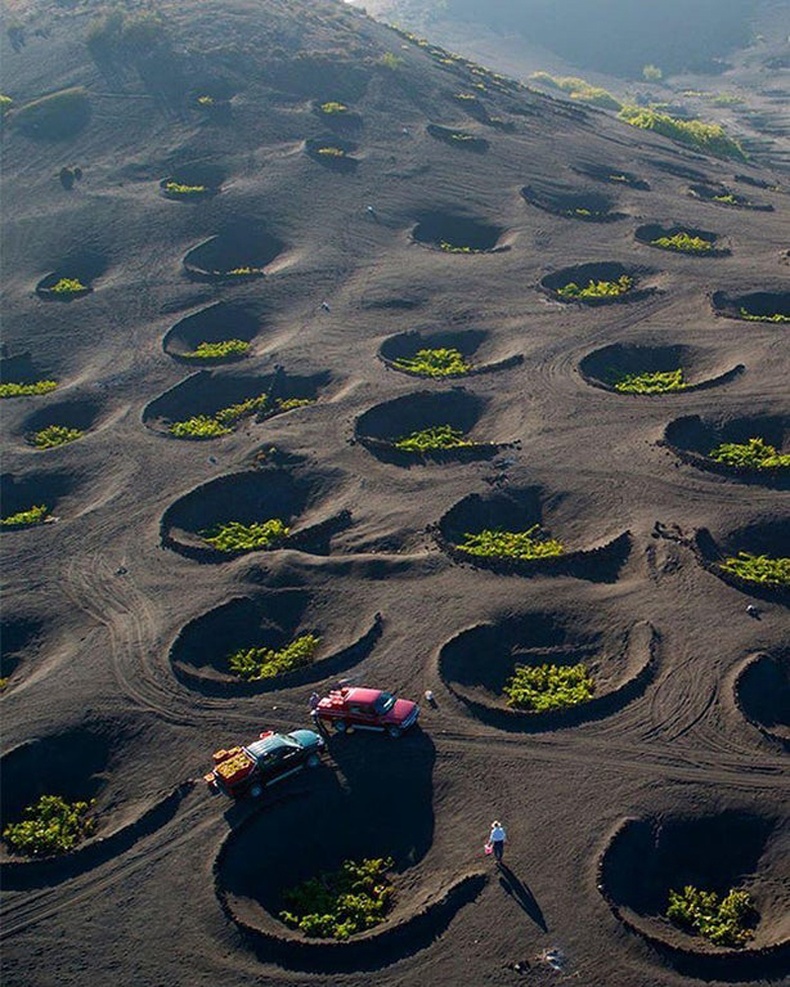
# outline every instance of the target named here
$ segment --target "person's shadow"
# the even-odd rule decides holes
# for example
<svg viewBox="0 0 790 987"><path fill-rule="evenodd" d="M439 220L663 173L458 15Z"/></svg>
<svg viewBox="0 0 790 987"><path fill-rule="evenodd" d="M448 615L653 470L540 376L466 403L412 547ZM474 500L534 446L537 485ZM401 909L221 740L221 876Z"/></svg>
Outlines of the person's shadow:
<svg viewBox="0 0 790 987"><path fill-rule="evenodd" d="M499 867L500 873L499 882L503 889L544 932L549 932L548 927L541 909L530 888L513 873L507 865L500 863Z"/></svg>

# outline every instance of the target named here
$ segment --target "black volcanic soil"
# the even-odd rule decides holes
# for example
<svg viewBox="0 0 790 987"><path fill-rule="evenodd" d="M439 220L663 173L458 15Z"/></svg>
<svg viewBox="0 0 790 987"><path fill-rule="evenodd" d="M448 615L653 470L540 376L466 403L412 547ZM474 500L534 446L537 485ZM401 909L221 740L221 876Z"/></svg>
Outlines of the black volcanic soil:
<svg viewBox="0 0 790 987"><path fill-rule="evenodd" d="M760 704L744 679L739 711L731 690L749 655L779 655L788 638L783 599L746 593L705 570L721 550L787 551L787 490L696 470L659 443L670 421L696 417L719 435L720 422L785 416L789 373L785 326L715 317L710 298L783 293L789 200L777 176L756 166L715 160L626 125L604 112L549 98L382 25L336 0L163 0L122 7L123 21L88 3L16 0L0 42L5 92L14 100L2 124L3 380L58 379L54 393L3 400L3 516L45 501L59 521L2 535L4 652L13 668L3 696L2 791L10 807L61 782L74 797L97 797L101 824L92 848L54 864L1 862L3 982L11 987L127 983L193 987L414 987L578 983L590 987L675 987L778 983L782 976L754 951L787 937L786 877L787 750L773 737L780 711ZM597 861L623 820L717 820L730 811L759 822L730 829L721 874L751 883L763 917L746 967L694 970L680 952L653 949L619 920L598 891ZM499 666L472 637L463 668L446 671L443 650L473 628L506 627L526 614L563 620L566 655L600 643L603 709L534 730L487 718L510 715L484 694L478 711L459 692L462 672L481 691ZM344 678L421 701L419 728L397 741L364 732L329 739L326 766L285 780L253 805L212 798L201 781L216 750L253 741L264 730L309 728L308 699ZM276 916L284 888L348 855L393 854L398 898L391 919L354 943L322 944L287 931ZM588 570L511 573L460 563L437 543L435 527L458 507L538 489L537 517L589 562ZM220 679L213 644L238 641L249 611L254 635L318 629L327 642L313 673L249 692ZM153 421L213 411L279 372L314 389L317 402L209 443L165 441ZM578 368L591 354L603 384L610 356L631 367L646 347L656 362L680 353L700 384L743 365L722 387L630 401L585 381ZM682 839L705 857L706 829L656 844L652 830L644 853L625 855L616 902L656 928L654 860L679 880ZM520 356L523 361L458 381L416 380L385 365L419 340L453 343L483 368ZM259 521L262 514L287 519L293 531L281 548L219 559L199 532L223 520ZM30 135L14 123L16 107L71 86L85 86L90 113L80 131ZM576 222L524 203L523 187L595 190L629 218L615 223ZM547 301L555 277L636 273L635 304L588 306ZM455 424L481 445L481 455L407 460L389 455L394 438L430 424ZM635 244L637 226L714 230L733 250L710 264ZM414 245L414 226L436 213L486 228L485 255L464 257ZM55 410L89 424L86 438L43 455L20 439ZM234 337L252 342L246 358L195 377L182 359L197 343ZM327 135L357 144L353 172L320 167L306 149ZM220 193L181 203L162 198L162 178L198 179L216 177ZM725 208L688 194L688 183L735 190L774 210ZM35 290L53 277L78 277L93 290L65 305ZM635 629L652 626L657 642L649 676L622 641ZM507 827L506 870L497 871L482 848L495 817ZM313 109L327 100L348 104L356 122L349 134ZM456 93L475 92L487 116L463 113ZM700 181L661 170L661 160L699 173ZM70 190L57 177L64 166L83 170ZM613 555L593 552L630 532ZM780 51L754 44L760 64ZM708 528L707 546L689 535Z"/></svg>

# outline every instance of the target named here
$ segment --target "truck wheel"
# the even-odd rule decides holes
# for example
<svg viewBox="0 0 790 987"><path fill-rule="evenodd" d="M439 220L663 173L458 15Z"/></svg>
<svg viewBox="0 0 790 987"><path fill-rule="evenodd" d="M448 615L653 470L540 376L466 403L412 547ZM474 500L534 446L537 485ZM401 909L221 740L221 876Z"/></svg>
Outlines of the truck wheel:
<svg viewBox="0 0 790 987"><path fill-rule="evenodd" d="M344 720L339 720L334 722L334 728L337 733L346 733L348 730L348 725Z"/></svg>
<svg viewBox="0 0 790 987"><path fill-rule="evenodd" d="M250 797L255 798L259 798L263 794L263 788L260 784L256 784L250 787L249 793Z"/></svg>
<svg viewBox="0 0 790 987"><path fill-rule="evenodd" d="M308 768L313 768L317 767L320 763L320 756L316 753L311 753L307 758L305 763Z"/></svg>
<svg viewBox="0 0 790 987"><path fill-rule="evenodd" d="M400 727L392 725L388 729L388 733L391 738L396 739L401 736L401 731Z"/></svg>

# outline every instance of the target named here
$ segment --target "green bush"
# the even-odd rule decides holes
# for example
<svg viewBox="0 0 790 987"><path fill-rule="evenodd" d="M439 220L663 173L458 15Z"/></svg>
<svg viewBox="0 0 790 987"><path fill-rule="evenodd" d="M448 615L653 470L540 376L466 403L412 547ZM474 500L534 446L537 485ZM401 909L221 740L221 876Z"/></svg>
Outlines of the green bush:
<svg viewBox="0 0 790 987"><path fill-rule="evenodd" d="M749 321L754 321L774 323L785 323L790 322L790 316L780 313L774 313L770 315L758 315L751 313L745 308L741 306L739 313L742 318Z"/></svg>
<svg viewBox="0 0 790 987"><path fill-rule="evenodd" d="M627 275L623 275L615 281L598 280L590 279L586 286L580 286L573 281L557 289L557 293L561 298L576 299L593 299L613 297L619 297L631 290L635 281Z"/></svg>
<svg viewBox="0 0 790 987"><path fill-rule="evenodd" d="M269 549L276 547L282 543L288 535L290 530L281 519L272 518L265 521L246 524L236 521L230 521L200 532L201 537L209 544L220 551L230 553Z"/></svg>
<svg viewBox="0 0 790 987"><path fill-rule="evenodd" d="M392 906L395 890L385 874L395 865L391 857L356 861L344 861L339 871L322 873L285 892L284 897L288 909L280 912L280 918L287 924L302 931L308 936L344 940L357 933L372 928L383 921Z"/></svg>
<svg viewBox="0 0 790 987"><path fill-rule="evenodd" d="M655 82L659 81L664 77L661 68L652 64L646 64L643 68L642 73L643 77L646 81Z"/></svg>
<svg viewBox="0 0 790 987"><path fill-rule="evenodd" d="M790 468L790 454L780 454L775 447L767 443L760 437L751 437L744 443L722 443L709 453L710 458L720 463L731 466L753 469L765 469Z"/></svg>
<svg viewBox="0 0 790 987"><path fill-rule="evenodd" d="M401 64L403 60L392 52L385 52L376 60L376 64L384 68L395 71Z"/></svg>
<svg viewBox="0 0 790 987"><path fill-rule="evenodd" d="M60 278L53 286L45 290L54 294L63 296L81 293L87 291L88 287L77 278Z"/></svg>
<svg viewBox="0 0 790 987"><path fill-rule="evenodd" d="M211 439L229 434L232 430L226 427L214 418L203 415L199 415L180 422L171 423L168 430L174 437L182 439L197 440Z"/></svg>
<svg viewBox="0 0 790 987"><path fill-rule="evenodd" d="M11 849L32 856L46 856L68 852L93 832L96 823L88 815L92 803L81 801L70 803L56 795L43 795L36 803L24 809L22 821L7 825L3 832L3 838Z"/></svg>
<svg viewBox="0 0 790 987"><path fill-rule="evenodd" d="M48 515L48 508L44 505L34 506L27 510L0 519L0 526L9 527L34 526L44 523L47 519Z"/></svg>
<svg viewBox="0 0 790 987"><path fill-rule="evenodd" d="M264 268L261 268L249 266L241 266L236 268L225 271L215 271L214 274L224 276L242 277L259 275L264 273Z"/></svg>
<svg viewBox="0 0 790 987"><path fill-rule="evenodd" d="M559 556L565 553L564 545L559 541L542 532L539 524L535 524L525 531L516 532L499 529L484 529L477 534L465 533L464 540L456 546L461 550L475 556L500 558L533 559Z"/></svg>
<svg viewBox="0 0 790 987"><path fill-rule="evenodd" d="M335 146L324 146L317 149L316 153L321 156L334 159L341 159L347 156L344 150Z"/></svg>
<svg viewBox="0 0 790 987"><path fill-rule="evenodd" d="M16 110L10 120L13 126L26 136L54 140L65 139L78 133L87 123L90 116L90 104L86 90L82 87L75 87L57 92L30 102Z"/></svg>
<svg viewBox="0 0 790 987"><path fill-rule="evenodd" d="M209 190L206 185L192 185L184 184L174 181L167 181L164 187L166 192L171 195L187 197L195 195L200 195L205 193Z"/></svg>
<svg viewBox="0 0 790 987"><path fill-rule="evenodd" d="M415 431L394 441L395 448L408 452L421 453L438 450L472 446L474 443L465 439L462 431L449 425L438 425Z"/></svg>
<svg viewBox="0 0 790 987"><path fill-rule="evenodd" d="M54 380L41 380L33 383L18 383L12 382L0 383L0 398L9 398L40 395L48 393L57 388L58 382Z"/></svg>
<svg viewBox="0 0 790 987"><path fill-rule="evenodd" d="M728 136L719 124L709 124L696 120L684 120L647 108L632 106L624 106L620 112L621 119L633 126L653 131L661 135L719 157L732 158L746 162L747 157L739 143Z"/></svg>
<svg viewBox="0 0 790 987"><path fill-rule="evenodd" d="M676 370L661 372L649 372L638 374L626 374L619 378L613 385L615 390L620 393L638 394L647 395L680 391L685 389L690 385L685 381L682 367Z"/></svg>
<svg viewBox="0 0 790 987"><path fill-rule="evenodd" d="M512 676L503 689L508 705L516 709L533 712L543 712L571 707L589 700L595 691L594 682L585 664L581 663L572 666L545 664L538 666L517 665Z"/></svg>
<svg viewBox="0 0 790 987"><path fill-rule="evenodd" d="M473 367L467 363L459 350L455 348L428 348L419 350L412 358L399 358L393 361L393 365L399 369L421 376L437 378L467 374Z"/></svg>
<svg viewBox="0 0 790 987"><path fill-rule="evenodd" d="M700 890L692 886L686 886L682 892L670 891L666 915L675 924L699 934L714 944L725 947L741 947L753 936L752 928L757 915L750 894L744 891L732 890L723 898L714 892Z"/></svg>
<svg viewBox="0 0 790 987"><path fill-rule="evenodd" d="M57 425L51 425L38 431L32 435L31 442L37 449L44 450L54 448L71 442L81 438L84 434L83 430Z"/></svg>
<svg viewBox="0 0 790 987"><path fill-rule="evenodd" d="M670 236L662 236L650 241L650 245L664 249L691 254L704 254L710 252L713 248L713 243L698 236L693 236L685 232L680 232Z"/></svg>
<svg viewBox="0 0 790 987"><path fill-rule="evenodd" d="M216 342L200 342L193 352L183 354L184 358L191 360L215 360L227 358L233 356L240 356L246 354L250 347L250 343L241 339L234 338Z"/></svg>
<svg viewBox="0 0 790 987"><path fill-rule="evenodd" d="M327 115L341 115L348 112L348 107L343 103L336 101L328 101L322 104L321 104L319 108L321 112Z"/></svg>
<svg viewBox="0 0 790 987"><path fill-rule="evenodd" d="M320 638L310 633L301 636L280 650L258 647L237 650L227 657L232 672L249 681L256 681L272 678L311 664L316 651L320 643Z"/></svg>
<svg viewBox="0 0 790 987"><path fill-rule="evenodd" d="M4 116L10 109L13 103L13 99L7 95L3 94L0 94L0 117Z"/></svg>
<svg viewBox="0 0 790 987"><path fill-rule="evenodd" d="M482 253L483 251L475 249L465 245L457 245L445 240L441 240L439 244L441 250L448 253L457 254L463 254Z"/></svg>
<svg viewBox="0 0 790 987"><path fill-rule="evenodd" d="M763 585L774 586L783 586L790 585L790 558L772 557L765 555L758 556L747 552L739 552L737 557L729 557L720 563L720 568L724 571L738 576L743 579Z"/></svg>
<svg viewBox="0 0 790 987"><path fill-rule="evenodd" d="M571 99L606 109L621 110L622 104L611 93L600 87L593 86L581 78L573 77L554 77L545 72L535 72L530 77L533 81L568 93Z"/></svg>

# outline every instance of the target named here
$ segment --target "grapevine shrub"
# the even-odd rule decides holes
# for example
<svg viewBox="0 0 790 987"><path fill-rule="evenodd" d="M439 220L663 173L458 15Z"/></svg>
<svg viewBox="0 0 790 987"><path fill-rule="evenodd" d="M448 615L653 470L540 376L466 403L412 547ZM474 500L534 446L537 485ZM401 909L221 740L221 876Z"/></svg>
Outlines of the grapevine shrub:
<svg viewBox="0 0 790 987"><path fill-rule="evenodd" d="M751 469L763 469L790 468L790 454L780 454L775 447L769 444L759 437L751 437L744 443L723 443L712 450L709 455L715 461L726 465Z"/></svg>
<svg viewBox="0 0 790 987"><path fill-rule="evenodd" d="M700 935L717 945L727 947L742 947L753 934L752 929L756 915L754 904L749 894L744 891L732 890L722 898L715 892L702 890L687 885L682 892L670 891L667 917L677 925Z"/></svg>
<svg viewBox="0 0 790 987"><path fill-rule="evenodd" d="M456 546L461 550L475 556L500 558L533 559L559 556L563 554L565 549L562 543L555 539L549 538L540 528L540 524L535 524L526 531L518 532L506 531L502 529L485 529L476 534L465 533L463 541Z"/></svg>
<svg viewBox="0 0 790 987"><path fill-rule="evenodd" d="M650 245L664 249L683 253L699 255L709 253L713 248L712 242L701 237L691 235L685 232L680 232L670 236L662 236L650 241Z"/></svg>
<svg viewBox="0 0 790 987"><path fill-rule="evenodd" d="M9 527L34 526L46 522L48 515L48 508L44 505L38 505L10 516L5 517L0 520L0 526Z"/></svg>
<svg viewBox="0 0 790 987"><path fill-rule="evenodd" d="M321 639L314 634L310 633L301 636L280 650L258 647L237 650L227 657L232 672L249 681L257 681L275 677L311 664Z"/></svg>
<svg viewBox="0 0 790 987"><path fill-rule="evenodd" d="M250 343L241 339L233 338L217 342L200 342L193 352L184 354L185 358L192 360L217 360L246 354L250 347Z"/></svg>
<svg viewBox="0 0 790 987"><path fill-rule="evenodd" d="M93 831L95 823L88 815L91 804L83 801L70 803L56 795L44 795L36 803L24 809L22 821L10 824L3 830L3 838L10 848L30 856L47 856L70 851Z"/></svg>
<svg viewBox="0 0 790 987"><path fill-rule="evenodd" d="M680 391L685 389L690 385L685 381L682 367L675 371L653 372L638 374L625 374L614 383L614 389L620 393L638 394L647 395Z"/></svg>
<svg viewBox="0 0 790 987"><path fill-rule="evenodd" d="M281 919L287 924L304 932L307 936L344 940L357 933L372 928L382 922L392 906L395 890L385 874L395 865L391 858L344 861L337 872L323 872L285 892L284 897L288 908L280 913Z"/></svg>
<svg viewBox="0 0 790 987"><path fill-rule="evenodd" d="M194 439L209 439L229 434L240 421L255 414L267 419L281 413L314 403L311 399L292 398L288 399L271 398L266 393L217 411L213 416L199 415L185 421L172 423L169 427L169 432L177 438Z"/></svg>
<svg viewBox="0 0 790 987"><path fill-rule="evenodd" d="M284 541L290 530L281 519L273 518L265 521L247 524L237 521L231 521L200 532L201 537L209 544L221 552L233 553L268 549L276 547Z"/></svg>
<svg viewBox="0 0 790 987"><path fill-rule="evenodd" d="M473 442L465 439L462 431L449 425L440 425L413 432L396 440L394 444L397 449L408 452L421 453L447 449L474 446Z"/></svg>
<svg viewBox="0 0 790 987"><path fill-rule="evenodd" d="M52 425L40 430L32 435L31 442L37 449L44 450L54 448L69 443L78 439L84 435L83 431L79 429L56 425Z"/></svg>
<svg viewBox="0 0 790 987"><path fill-rule="evenodd" d="M48 291L55 294L64 296L88 291L88 287L82 283L78 278L60 278Z"/></svg>
<svg viewBox="0 0 790 987"><path fill-rule="evenodd" d="M726 572L731 573L745 580L768 586L785 586L790 585L790 558L772 557L765 555L756 555L746 552L739 552L737 557L729 557L720 563L720 568Z"/></svg>
<svg viewBox="0 0 790 987"><path fill-rule="evenodd" d="M42 395L50 392L57 388L58 382L54 380L41 380L33 383L18 383L12 382L0 383L0 398L7 398Z"/></svg>
<svg viewBox="0 0 790 987"><path fill-rule="evenodd" d="M395 367L420 376L436 378L466 374L473 368L467 363L459 350L454 348L438 348L434 349L426 348L418 351L412 358L399 358L393 361Z"/></svg>
<svg viewBox="0 0 790 987"><path fill-rule="evenodd" d="M621 297L633 288L634 280L627 275L623 275L615 281L597 280L591 279L586 286L580 286L573 281L557 289L557 294L562 298L578 300Z"/></svg>
<svg viewBox="0 0 790 987"><path fill-rule="evenodd" d="M572 666L548 664L536 666L517 665L512 676L503 689L508 705L516 709L532 712L541 712L569 708L589 700L594 692L594 682L585 664L580 663Z"/></svg>
<svg viewBox="0 0 790 987"><path fill-rule="evenodd" d="M749 321L754 321L776 323L790 323L790 316L782 313L775 313L768 315L758 315L751 313L745 308L741 306L739 313L742 318Z"/></svg>

